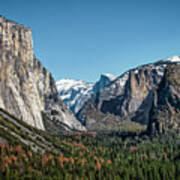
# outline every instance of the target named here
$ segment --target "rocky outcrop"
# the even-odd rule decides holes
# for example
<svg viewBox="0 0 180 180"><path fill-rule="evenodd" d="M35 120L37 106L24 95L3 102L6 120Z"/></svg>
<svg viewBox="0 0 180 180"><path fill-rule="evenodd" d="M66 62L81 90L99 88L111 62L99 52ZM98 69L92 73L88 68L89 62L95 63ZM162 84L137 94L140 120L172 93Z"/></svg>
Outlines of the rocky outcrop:
<svg viewBox="0 0 180 180"><path fill-rule="evenodd" d="M43 121L43 116L45 121L53 121L52 125L58 122L62 122L62 124L65 124L64 128L66 129L70 128L71 129L86 130L76 119L69 111L63 103L58 96L58 94L55 83L50 73L43 67L39 61L35 58L33 50L32 33L30 29L16 23L8 20L1 16L0 17L0 108L2 108L31 125L40 129L45 129Z"/></svg>
<svg viewBox="0 0 180 180"><path fill-rule="evenodd" d="M115 126L121 126L122 121L127 120L139 123L147 126L149 122L149 115L153 102L154 93L157 89L163 77L166 66L174 62L180 61L180 58L176 56L176 57L171 58L154 63L141 66L126 72L111 83L107 86L101 89L94 97L89 100L86 104L80 111L77 116L80 121L85 124L87 128L92 130L97 128L101 126L102 127L110 126L111 123Z"/></svg>
<svg viewBox="0 0 180 180"><path fill-rule="evenodd" d="M179 130L180 126L180 64L176 63L174 63L168 65L165 71L165 73L161 83L160 83L159 87L155 93L154 91L154 100L153 105L151 109L149 125L147 130L149 134L154 135L163 134L170 130Z"/></svg>

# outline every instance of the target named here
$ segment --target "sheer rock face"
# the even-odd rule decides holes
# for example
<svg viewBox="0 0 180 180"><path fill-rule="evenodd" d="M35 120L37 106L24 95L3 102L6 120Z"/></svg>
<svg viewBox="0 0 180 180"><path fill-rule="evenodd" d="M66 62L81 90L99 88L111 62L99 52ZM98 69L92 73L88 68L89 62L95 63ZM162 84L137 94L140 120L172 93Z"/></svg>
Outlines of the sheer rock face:
<svg viewBox="0 0 180 180"><path fill-rule="evenodd" d="M30 29L23 26L15 23L4 18L5 17L0 16L0 107L2 108L31 125L44 130L43 117L44 115L46 120L52 120L53 124L58 121L66 125L64 129L71 129L86 130L74 117L67 109L60 99L59 99L55 83L51 75L41 64L34 56L33 47L32 37L32 33Z"/></svg>
<svg viewBox="0 0 180 180"><path fill-rule="evenodd" d="M156 90L163 76L165 67L167 62L157 62L157 63L145 65L139 67L126 72L115 80L109 85L99 91L80 111L77 116L80 121L85 124L88 129L92 129L96 128L101 125L102 127L109 126L109 124L113 124L115 126L124 120L128 120L133 121L140 123L144 125L148 125L149 119L149 114L153 101L153 91Z"/></svg>
<svg viewBox="0 0 180 180"><path fill-rule="evenodd" d="M147 130L149 134L153 135L157 134L161 134L165 133L169 130L179 130L180 126L180 65L176 63L173 64L169 65L168 65L165 72L164 76L157 90L154 94L154 101L153 105L151 109L149 125Z"/></svg>

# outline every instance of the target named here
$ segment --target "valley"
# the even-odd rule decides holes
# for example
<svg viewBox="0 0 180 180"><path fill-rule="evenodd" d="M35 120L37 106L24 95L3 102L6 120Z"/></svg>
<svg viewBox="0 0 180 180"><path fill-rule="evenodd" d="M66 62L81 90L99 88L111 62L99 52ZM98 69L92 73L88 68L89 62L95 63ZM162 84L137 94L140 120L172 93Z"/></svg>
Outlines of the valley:
<svg viewBox="0 0 180 180"><path fill-rule="evenodd" d="M101 74L99 80L94 83L86 82L82 80L62 79L56 82L51 74L41 63L34 54L32 35L31 29L0 16L0 179L13 180L34 180L38 179L49 180L116 180L124 179L128 180L175 179L180 179L180 66L180 56L175 56L139 66L123 73L116 77L110 74Z"/></svg>
<svg viewBox="0 0 180 180"><path fill-rule="evenodd" d="M144 180L155 179L178 179L180 172L180 137L174 132L169 133L168 136L153 136L149 137L145 134L139 135L135 133L127 134L118 132L102 132L96 133L92 132L86 133L68 133L54 136L53 134L48 134L43 131L28 126L15 119L3 112L0 120L1 124L0 131L0 135L4 140L0 139L0 179L32 179L36 180L43 179L52 180L56 179L58 180L65 179L69 180L80 179L95 179L99 180L104 179L140 179ZM6 125L6 129L1 127Z"/></svg>

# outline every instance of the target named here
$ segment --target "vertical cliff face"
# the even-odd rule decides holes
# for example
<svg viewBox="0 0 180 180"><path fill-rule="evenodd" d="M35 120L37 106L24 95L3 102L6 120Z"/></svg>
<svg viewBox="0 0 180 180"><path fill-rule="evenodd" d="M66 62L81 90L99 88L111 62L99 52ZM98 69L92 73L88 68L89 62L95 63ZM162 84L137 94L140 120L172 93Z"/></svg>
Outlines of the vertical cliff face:
<svg viewBox="0 0 180 180"><path fill-rule="evenodd" d="M170 130L179 130L180 128L180 64L179 64L173 63L175 64L168 65L165 71L165 73L161 83L160 83L159 87L155 93L154 94L154 101L153 105L151 109L149 125L147 130L149 134L153 135L156 134L161 134L165 133Z"/></svg>
<svg viewBox="0 0 180 180"><path fill-rule="evenodd" d="M84 128L74 117L67 109L60 99L59 99L55 83L50 73L43 67L39 61L35 58L33 50L32 33L30 29L18 24L8 20L1 16L0 17L0 107L8 111L19 118L31 125L36 127L40 129L45 129L43 121L43 117L45 117L44 120L50 122L51 122L52 127L55 123L56 128L59 123L66 129L74 129L85 130Z"/></svg>

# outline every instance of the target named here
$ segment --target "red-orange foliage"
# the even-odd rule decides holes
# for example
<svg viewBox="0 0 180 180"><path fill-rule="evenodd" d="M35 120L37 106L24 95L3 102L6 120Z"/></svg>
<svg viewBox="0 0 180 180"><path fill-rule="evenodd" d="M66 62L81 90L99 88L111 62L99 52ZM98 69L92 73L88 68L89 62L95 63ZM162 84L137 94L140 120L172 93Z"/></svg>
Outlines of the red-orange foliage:
<svg viewBox="0 0 180 180"><path fill-rule="evenodd" d="M47 153L43 155L42 159L42 163L44 166L47 162L51 162L53 166L54 164L54 158L51 154Z"/></svg>
<svg viewBox="0 0 180 180"><path fill-rule="evenodd" d="M66 161L66 158L61 154L58 159L59 159L59 163L62 168L64 167L64 161Z"/></svg>
<svg viewBox="0 0 180 180"><path fill-rule="evenodd" d="M168 153L164 152L164 158L167 159L167 154Z"/></svg>
<svg viewBox="0 0 180 180"><path fill-rule="evenodd" d="M6 144L2 143L0 143L0 148L2 149L6 148Z"/></svg>
<svg viewBox="0 0 180 180"><path fill-rule="evenodd" d="M25 161L28 162L29 160L26 154L22 154Z"/></svg>
<svg viewBox="0 0 180 180"><path fill-rule="evenodd" d="M80 158L81 157L83 156L83 152L81 150L79 153Z"/></svg>
<svg viewBox="0 0 180 180"><path fill-rule="evenodd" d="M86 159L84 157L81 162L81 164L83 167L86 162Z"/></svg>
<svg viewBox="0 0 180 180"><path fill-rule="evenodd" d="M96 162L96 167L99 171L101 168L101 164L98 162Z"/></svg>
<svg viewBox="0 0 180 180"><path fill-rule="evenodd" d="M27 152L30 158L32 158L32 153L33 152L29 151Z"/></svg>
<svg viewBox="0 0 180 180"><path fill-rule="evenodd" d="M28 169L28 171L32 172L33 170L32 166L31 165Z"/></svg>
<svg viewBox="0 0 180 180"><path fill-rule="evenodd" d="M13 146L10 145L9 147L9 151L12 152L13 152L14 149Z"/></svg>
<svg viewBox="0 0 180 180"><path fill-rule="evenodd" d="M1 167L2 170L4 171L8 166L8 165L12 163L12 161L6 154L6 156L2 158Z"/></svg>
<svg viewBox="0 0 180 180"><path fill-rule="evenodd" d="M73 164L74 164L74 160L71 156L69 159L69 161Z"/></svg>
<svg viewBox="0 0 180 180"><path fill-rule="evenodd" d="M147 154L141 154L141 157L146 158L148 158Z"/></svg>
<svg viewBox="0 0 180 180"><path fill-rule="evenodd" d="M16 156L12 154L11 156L10 154L10 160L11 158L12 162L16 163L17 161L17 157Z"/></svg>
<svg viewBox="0 0 180 180"><path fill-rule="evenodd" d="M21 154L23 151L22 147L20 146L22 145L18 145L15 149L15 150L17 154Z"/></svg>
<svg viewBox="0 0 180 180"><path fill-rule="evenodd" d="M2 154L5 153L5 150L7 146L5 145L7 144L0 143L0 149Z"/></svg>
<svg viewBox="0 0 180 180"><path fill-rule="evenodd" d="M112 164L111 160L107 160L107 162L110 166Z"/></svg>
<svg viewBox="0 0 180 180"><path fill-rule="evenodd" d="M101 156L100 159L99 159L102 165L104 162L104 160Z"/></svg>
<svg viewBox="0 0 180 180"><path fill-rule="evenodd" d="M130 153L133 153L137 151L137 150L136 146L131 146L130 149Z"/></svg>

